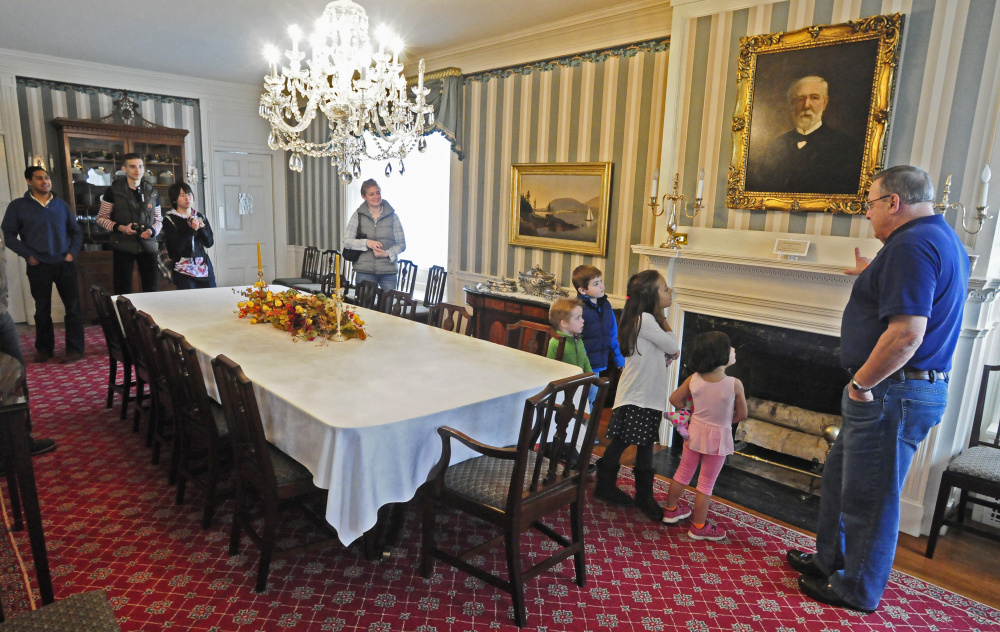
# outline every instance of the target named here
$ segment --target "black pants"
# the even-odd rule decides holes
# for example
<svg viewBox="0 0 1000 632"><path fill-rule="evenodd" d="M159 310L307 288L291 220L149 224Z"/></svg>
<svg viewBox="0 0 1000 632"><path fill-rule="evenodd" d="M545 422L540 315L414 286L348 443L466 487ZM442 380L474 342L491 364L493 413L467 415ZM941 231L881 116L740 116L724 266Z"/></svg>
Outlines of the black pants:
<svg viewBox="0 0 1000 632"><path fill-rule="evenodd" d="M67 353L84 353L84 328L80 308L78 289L77 270L75 262L62 261L54 264L41 263L27 266L27 275L32 296L35 303L36 350L41 353L52 355L55 341L51 313L52 288L54 284L65 307L65 332Z"/></svg>
<svg viewBox="0 0 1000 632"><path fill-rule="evenodd" d="M141 287L143 292L149 292L156 291L157 279L157 257L156 253L141 252L136 254L113 250L113 282L115 294L128 294L132 292L133 265L138 265Z"/></svg>
<svg viewBox="0 0 1000 632"><path fill-rule="evenodd" d="M652 468L653 446L653 442L645 445L637 445L637 450L634 470L644 470ZM614 436L604 453L602 457L614 463L619 463L623 452L631 445Z"/></svg>

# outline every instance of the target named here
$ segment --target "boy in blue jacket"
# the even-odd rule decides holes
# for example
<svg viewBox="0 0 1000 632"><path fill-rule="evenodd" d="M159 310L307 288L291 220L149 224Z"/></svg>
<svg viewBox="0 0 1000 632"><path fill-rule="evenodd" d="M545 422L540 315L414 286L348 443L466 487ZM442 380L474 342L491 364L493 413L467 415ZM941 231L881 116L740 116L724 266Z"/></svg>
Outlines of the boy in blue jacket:
<svg viewBox="0 0 1000 632"><path fill-rule="evenodd" d="M625 361L619 346L617 320L605 293L602 270L592 265L580 265L573 271L572 280L583 306L584 327L582 337L593 372L600 375L610 367L623 368ZM596 389L591 389L590 401L592 406L596 395Z"/></svg>

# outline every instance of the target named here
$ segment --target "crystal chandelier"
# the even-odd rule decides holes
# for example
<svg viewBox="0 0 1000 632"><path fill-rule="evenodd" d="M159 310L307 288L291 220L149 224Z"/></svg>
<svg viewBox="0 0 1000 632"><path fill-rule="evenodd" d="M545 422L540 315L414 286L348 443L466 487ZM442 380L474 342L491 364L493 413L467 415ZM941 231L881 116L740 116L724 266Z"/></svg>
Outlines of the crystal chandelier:
<svg viewBox="0 0 1000 632"><path fill-rule="evenodd" d="M309 41L312 52L309 60L299 46L304 33L296 26L289 27L293 49L284 51L289 63L279 70L280 51L271 46L267 52L270 69L265 78L265 90L260 99L260 113L271 125L268 147L290 151L289 168L300 173L303 168L302 156L329 157L344 185L361 176L361 158L399 162L398 171L404 172L403 159L415 145L422 152L427 145L423 135L434 123L433 107L425 102L429 90L423 87L424 61L419 62L418 86L413 89L415 101L408 101L406 93L406 83L398 57L400 42L387 33L380 35L378 52L372 52L368 34L368 18L364 9L350 0L334 0L327 5ZM320 143L306 141L301 136L317 116L317 112L324 114L329 126L329 138ZM386 176L392 173L392 162L386 162ZM392 54L385 50L387 42L391 44Z"/></svg>

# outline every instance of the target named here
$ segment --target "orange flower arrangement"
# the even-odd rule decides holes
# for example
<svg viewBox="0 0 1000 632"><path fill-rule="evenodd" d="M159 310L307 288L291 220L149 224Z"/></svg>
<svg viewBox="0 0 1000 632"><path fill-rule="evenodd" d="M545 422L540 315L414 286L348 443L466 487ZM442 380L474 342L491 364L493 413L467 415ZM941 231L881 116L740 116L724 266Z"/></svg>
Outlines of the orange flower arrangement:
<svg viewBox="0 0 1000 632"><path fill-rule="evenodd" d="M291 333L294 341L299 339L309 341L319 338L328 340L337 333L336 310L336 301L321 294L313 295L291 289L280 292L272 292L264 282L258 282L246 289L233 291L246 299L239 302L236 311L239 318L249 318L252 324L268 322L274 327ZM363 341L367 336L364 328L364 322L355 312L348 310L345 305L341 319L341 333L349 337L356 337Z"/></svg>

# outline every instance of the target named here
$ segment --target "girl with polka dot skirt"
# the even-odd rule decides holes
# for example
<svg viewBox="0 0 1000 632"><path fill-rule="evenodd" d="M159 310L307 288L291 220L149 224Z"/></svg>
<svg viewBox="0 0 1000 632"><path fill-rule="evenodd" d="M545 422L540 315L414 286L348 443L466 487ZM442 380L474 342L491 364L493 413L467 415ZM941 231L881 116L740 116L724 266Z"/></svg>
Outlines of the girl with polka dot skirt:
<svg viewBox="0 0 1000 632"><path fill-rule="evenodd" d="M626 301L619 328L619 340L622 353L626 359L620 378L607 433L611 441L597 467L596 498L607 503L622 506L633 505L633 499L616 485L621 455L630 444L638 446L634 472L636 492L634 504L652 520L660 521L663 517L663 510L653 497L654 470L652 466L653 446L659 435L658 429L666 409L667 375L666 367L678 354L678 342L664 316L664 310L671 305L671 291L661 274L653 269L634 274L629 280Z"/></svg>
<svg viewBox="0 0 1000 632"><path fill-rule="evenodd" d="M736 355L727 335L721 332L707 332L696 337L691 346L689 368L694 371L670 397L670 403L679 408L690 398L692 409L688 430L689 436L684 444L681 460L670 483L667 502L663 516L663 523L674 524L690 516L692 520L688 535L693 539L718 541L726 538L726 531L707 518L714 485L727 456L734 451L731 426L746 418L748 410L743 385L739 379L726 375L725 369L735 363ZM696 497L693 510L679 500L684 488L691 480L700 463Z"/></svg>

